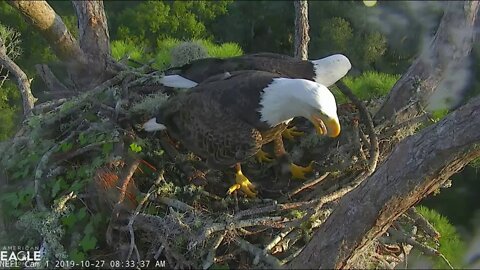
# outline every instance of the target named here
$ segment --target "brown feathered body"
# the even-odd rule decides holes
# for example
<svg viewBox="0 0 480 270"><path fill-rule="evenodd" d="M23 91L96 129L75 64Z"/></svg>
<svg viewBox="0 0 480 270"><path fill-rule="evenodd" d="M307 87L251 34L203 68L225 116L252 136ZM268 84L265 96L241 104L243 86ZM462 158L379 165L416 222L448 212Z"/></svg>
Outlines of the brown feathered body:
<svg viewBox="0 0 480 270"><path fill-rule="evenodd" d="M223 168L244 161L258 152L263 144L267 143L278 137L288 127L284 122L272 127L261 119L260 108L263 91L278 75L272 73L259 71L239 71L224 79L201 84L187 92L172 97L162 108L157 116L157 121L165 125L170 135L183 143L189 150L206 159L208 164L216 168Z"/></svg>
<svg viewBox="0 0 480 270"><path fill-rule="evenodd" d="M220 58L206 58L193 61L189 64L166 71L166 75L177 74L190 80L198 83L217 79L222 77L225 72L233 72L243 70L253 70L264 71L277 74L283 77L308 79L309 80L314 80L315 74L314 66L312 62L284 55L272 53L257 53L222 59Z"/></svg>

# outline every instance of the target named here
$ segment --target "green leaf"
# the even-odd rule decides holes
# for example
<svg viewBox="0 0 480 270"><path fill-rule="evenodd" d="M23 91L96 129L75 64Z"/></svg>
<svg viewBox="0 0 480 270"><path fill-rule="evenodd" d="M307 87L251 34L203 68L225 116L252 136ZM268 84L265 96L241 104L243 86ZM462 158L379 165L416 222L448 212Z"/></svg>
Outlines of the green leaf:
<svg viewBox="0 0 480 270"><path fill-rule="evenodd" d="M91 219L91 222L96 225L98 225L102 220L102 215L99 213L95 214L94 214Z"/></svg>
<svg viewBox="0 0 480 270"><path fill-rule="evenodd" d="M113 144L114 143L111 142L103 144L102 149L102 153L105 155L111 154L110 153L113 149Z"/></svg>
<svg viewBox="0 0 480 270"><path fill-rule="evenodd" d="M98 156L96 157L95 157L91 165L92 169L98 168L101 167L104 163L104 159L102 157Z"/></svg>
<svg viewBox="0 0 480 270"><path fill-rule="evenodd" d="M62 181L59 180L55 181L55 182L52 188L52 195L50 196L55 197L60 190L61 188L61 184L60 182Z"/></svg>
<svg viewBox="0 0 480 270"><path fill-rule="evenodd" d="M92 235L94 231L93 222L90 222L85 226L84 231L85 235Z"/></svg>
<svg viewBox="0 0 480 270"><path fill-rule="evenodd" d="M18 170L14 173L13 172L12 178L15 179L20 179L22 177L23 173L22 171Z"/></svg>
<svg viewBox="0 0 480 270"><path fill-rule="evenodd" d="M87 144L88 142L88 141L84 133L80 133L80 136L79 134L78 140L81 146L83 146Z"/></svg>
<svg viewBox="0 0 480 270"><path fill-rule="evenodd" d="M89 177L91 169L86 166L81 166L77 171L77 177L83 179L87 178L88 177Z"/></svg>
<svg viewBox="0 0 480 270"><path fill-rule="evenodd" d="M76 262L78 263L82 261L85 261L86 257L85 253L83 252L81 252L76 248L70 252L70 258Z"/></svg>
<svg viewBox="0 0 480 270"><path fill-rule="evenodd" d="M84 183L83 183L79 181L75 181L70 188L71 191L77 192L81 190L84 186Z"/></svg>
<svg viewBox="0 0 480 270"><path fill-rule="evenodd" d="M158 150L154 150L154 152L153 153L158 156L162 156L164 154L164 150L162 149Z"/></svg>
<svg viewBox="0 0 480 270"><path fill-rule="evenodd" d="M77 221L77 216L71 213L61 218L62 224L63 224L68 227L72 227Z"/></svg>
<svg viewBox="0 0 480 270"><path fill-rule="evenodd" d="M77 215L78 220L82 220L86 217L87 213L86 208L84 207L80 209L79 210L76 215Z"/></svg>
<svg viewBox="0 0 480 270"><path fill-rule="evenodd" d="M96 138L97 143L98 142L102 142L101 141L105 140L106 136L105 134L98 134Z"/></svg>
<svg viewBox="0 0 480 270"><path fill-rule="evenodd" d="M15 192L10 192L12 193L7 193L3 195L2 196L2 200L9 203L15 208L18 206L20 201L17 193Z"/></svg>
<svg viewBox="0 0 480 270"><path fill-rule="evenodd" d="M142 147L135 143L131 143L130 146L131 151L136 152L134 153L138 153L142 151Z"/></svg>
<svg viewBox="0 0 480 270"><path fill-rule="evenodd" d="M67 173L66 175L66 179L72 180L75 179L76 175L76 171L74 169L70 169Z"/></svg>
<svg viewBox="0 0 480 270"><path fill-rule="evenodd" d="M63 143L60 145L60 149L62 152L66 152L72 149L73 145L73 143Z"/></svg>
<svg viewBox="0 0 480 270"><path fill-rule="evenodd" d="M93 236L89 235L85 235L82 240L81 240L79 244L85 252L90 250L94 249L97 242L97 239Z"/></svg>
<svg viewBox="0 0 480 270"><path fill-rule="evenodd" d="M18 199L19 197L19 205L25 206L29 204L33 198L33 190L28 188L26 188L19 191Z"/></svg>

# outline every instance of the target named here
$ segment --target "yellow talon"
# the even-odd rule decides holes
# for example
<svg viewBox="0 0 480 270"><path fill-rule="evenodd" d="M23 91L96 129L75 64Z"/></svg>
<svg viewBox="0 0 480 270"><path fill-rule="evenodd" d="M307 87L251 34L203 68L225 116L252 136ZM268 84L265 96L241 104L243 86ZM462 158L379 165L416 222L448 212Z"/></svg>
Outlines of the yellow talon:
<svg viewBox="0 0 480 270"><path fill-rule="evenodd" d="M290 140L294 140L295 137L301 136L305 133L304 132L298 131L296 131L296 127L294 126L295 127L287 128L287 129L283 131L282 136L283 137Z"/></svg>
<svg viewBox="0 0 480 270"><path fill-rule="evenodd" d="M256 159L259 163L268 162L272 162L273 160L270 156L269 154L264 151L260 149L255 155Z"/></svg>
<svg viewBox="0 0 480 270"><path fill-rule="evenodd" d="M295 164L293 163L290 164L290 171L292 175L292 178L296 179L300 179L304 180L308 178L305 177L305 174L310 173L313 171L313 166L312 168L313 162L313 160L307 167L303 167Z"/></svg>
<svg viewBox="0 0 480 270"><path fill-rule="evenodd" d="M249 197L256 197L257 193L253 184L245 177L241 171L236 172L236 184L233 185L228 189L227 194L231 194L235 191L239 189Z"/></svg>

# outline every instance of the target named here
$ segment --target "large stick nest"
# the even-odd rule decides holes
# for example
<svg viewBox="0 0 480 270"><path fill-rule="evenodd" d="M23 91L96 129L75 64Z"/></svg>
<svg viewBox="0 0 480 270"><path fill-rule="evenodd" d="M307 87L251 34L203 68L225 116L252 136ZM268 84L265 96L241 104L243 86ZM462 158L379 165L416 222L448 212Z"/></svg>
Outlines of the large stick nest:
<svg viewBox="0 0 480 270"><path fill-rule="evenodd" d="M275 179L273 164L259 164L253 159L244 165L244 171L257 185L261 192L259 198L249 199L240 194L226 197L226 191L234 179L229 171L209 170L199 158L185 150L179 142L173 142L166 133L149 134L141 130L141 126L163 102L168 102L166 91L158 82L161 74L157 72L145 74L146 67L121 72L113 78L91 90L67 99L59 99L38 105L11 142L3 145L4 153L0 161L10 181L6 188L14 189L22 185L31 191L32 203L24 209L27 214L21 216L19 226L26 226L40 243L50 251L45 259L64 258L67 249L82 245L83 238L65 232L76 230L82 234L83 228L92 222L78 218L74 225L63 222L68 217L86 210L91 220L99 214L106 218L105 222L92 223L99 236L93 249L84 249L90 258L102 259L143 260L157 261L165 260L168 266L176 268L207 268L213 265L227 265L234 268L275 267L286 264L300 252L312 235L313 230L321 225L335 208L336 202L370 175L395 143L415 130L415 122L393 126L387 123L375 128L368 113L376 110L382 101L376 100L365 103L357 100L344 85L339 85L340 90L351 99L353 103L341 104L339 110L343 133L338 139L320 138L313 133L308 123L300 120L295 122L297 127L305 131L305 136L286 142L287 151L296 163L305 164L311 160L315 161L315 172L306 182ZM421 245L412 237L430 239L439 237L434 229L412 210L400 218L387 234L358 256L356 267L393 267L404 259L412 245ZM49 217L49 223L37 221ZM56 225L60 231L51 232Z"/></svg>

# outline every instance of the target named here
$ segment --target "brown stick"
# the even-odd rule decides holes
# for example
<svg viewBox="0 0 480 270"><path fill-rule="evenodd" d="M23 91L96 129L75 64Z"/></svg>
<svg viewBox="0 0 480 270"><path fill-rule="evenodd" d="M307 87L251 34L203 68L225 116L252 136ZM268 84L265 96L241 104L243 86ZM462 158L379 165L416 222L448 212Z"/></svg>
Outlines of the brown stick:
<svg viewBox="0 0 480 270"><path fill-rule="evenodd" d="M16 78L18 87L20 91L22 97L23 105L24 116L28 116L33 108L34 104L37 99L32 94L30 86L30 81L24 71L14 62L10 58L7 54L7 51L3 40L0 39L0 66L3 66Z"/></svg>

